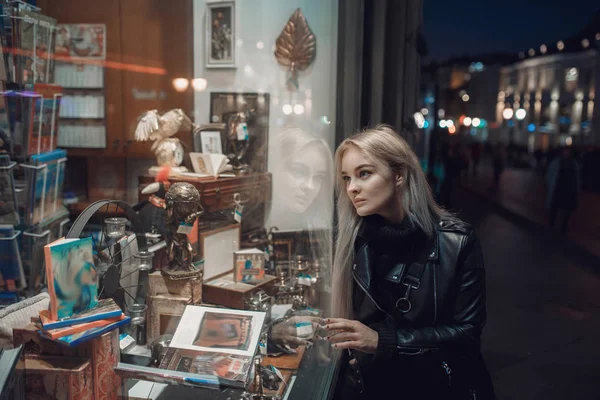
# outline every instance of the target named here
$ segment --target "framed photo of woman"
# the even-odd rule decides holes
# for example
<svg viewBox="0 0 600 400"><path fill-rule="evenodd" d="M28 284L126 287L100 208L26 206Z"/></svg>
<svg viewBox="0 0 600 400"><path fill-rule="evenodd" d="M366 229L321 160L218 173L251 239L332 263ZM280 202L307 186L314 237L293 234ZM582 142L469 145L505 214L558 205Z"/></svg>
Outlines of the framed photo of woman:
<svg viewBox="0 0 600 400"><path fill-rule="evenodd" d="M218 2L211 2L206 4L206 49L205 53L206 64L206 68L236 68L235 49L235 1L220 1Z"/></svg>

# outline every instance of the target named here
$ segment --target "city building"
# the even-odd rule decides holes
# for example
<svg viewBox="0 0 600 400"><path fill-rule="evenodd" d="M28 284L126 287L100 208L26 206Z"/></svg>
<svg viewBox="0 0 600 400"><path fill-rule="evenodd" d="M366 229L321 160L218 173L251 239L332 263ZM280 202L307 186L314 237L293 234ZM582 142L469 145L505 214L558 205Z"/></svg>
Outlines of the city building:
<svg viewBox="0 0 600 400"><path fill-rule="evenodd" d="M502 68L500 74L500 83L495 110L495 121L502 126L498 139L523 145L527 144L530 149L538 148L545 150L552 146L576 143L581 144L600 144L600 134L598 130L598 110L594 106L595 97L600 81L598 77L598 53L596 49L582 49L581 51L560 53L530 58Z"/></svg>

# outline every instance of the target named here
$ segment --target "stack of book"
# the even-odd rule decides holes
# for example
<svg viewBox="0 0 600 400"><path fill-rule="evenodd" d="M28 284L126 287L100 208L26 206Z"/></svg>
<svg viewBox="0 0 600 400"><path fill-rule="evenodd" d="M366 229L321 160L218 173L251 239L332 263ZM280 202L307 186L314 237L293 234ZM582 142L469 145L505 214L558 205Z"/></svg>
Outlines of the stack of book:
<svg viewBox="0 0 600 400"><path fill-rule="evenodd" d="M56 320L52 319L50 311L46 310L41 311L36 324L41 335L55 341L72 347L101 335L128 323L130 318L124 314L117 304L111 299L100 299L95 307L86 311L74 314L69 317Z"/></svg>

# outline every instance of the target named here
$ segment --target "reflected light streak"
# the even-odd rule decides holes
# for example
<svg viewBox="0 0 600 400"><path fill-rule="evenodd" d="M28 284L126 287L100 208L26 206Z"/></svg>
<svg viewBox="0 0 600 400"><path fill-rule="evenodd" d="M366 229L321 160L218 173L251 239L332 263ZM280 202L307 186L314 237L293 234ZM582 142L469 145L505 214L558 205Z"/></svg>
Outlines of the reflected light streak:
<svg viewBox="0 0 600 400"><path fill-rule="evenodd" d="M77 65L82 65L82 64L127 71L151 74L156 75L167 75L167 70L159 67L152 67L136 64L105 60L89 59L74 59L68 56L66 56L51 54L49 58L58 61L65 62ZM16 55L22 55L31 57L34 53L31 51L27 51L20 49L3 49L4 54L9 53ZM40 53L40 58L48 59L48 53Z"/></svg>

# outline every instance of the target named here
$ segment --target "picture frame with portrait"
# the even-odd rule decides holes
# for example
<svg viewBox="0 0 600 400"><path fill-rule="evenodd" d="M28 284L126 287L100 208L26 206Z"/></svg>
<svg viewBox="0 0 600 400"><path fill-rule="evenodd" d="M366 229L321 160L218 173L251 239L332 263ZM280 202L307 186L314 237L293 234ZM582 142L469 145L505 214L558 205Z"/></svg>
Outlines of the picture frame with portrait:
<svg viewBox="0 0 600 400"><path fill-rule="evenodd" d="M223 139L224 153L228 155L227 144L227 124L231 116L240 112L248 112L247 126L249 135L249 146L246 152L246 162L250 165L252 172L267 172L268 152L269 118L270 93L242 92L210 92L210 111L209 120L213 123L222 123L226 124L225 133L222 137Z"/></svg>
<svg viewBox="0 0 600 400"><path fill-rule="evenodd" d="M206 42L205 56L206 62L206 68L236 68L236 54L235 5L235 1L219 1L206 3L206 30L205 34Z"/></svg>
<svg viewBox="0 0 600 400"><path fill-rule="evenodd" d="M221 132L212 130L207 130L205 131L201 131L200 133L201 149L202 153L209 154L223 154L223 151L221 139Z"/></svg>

